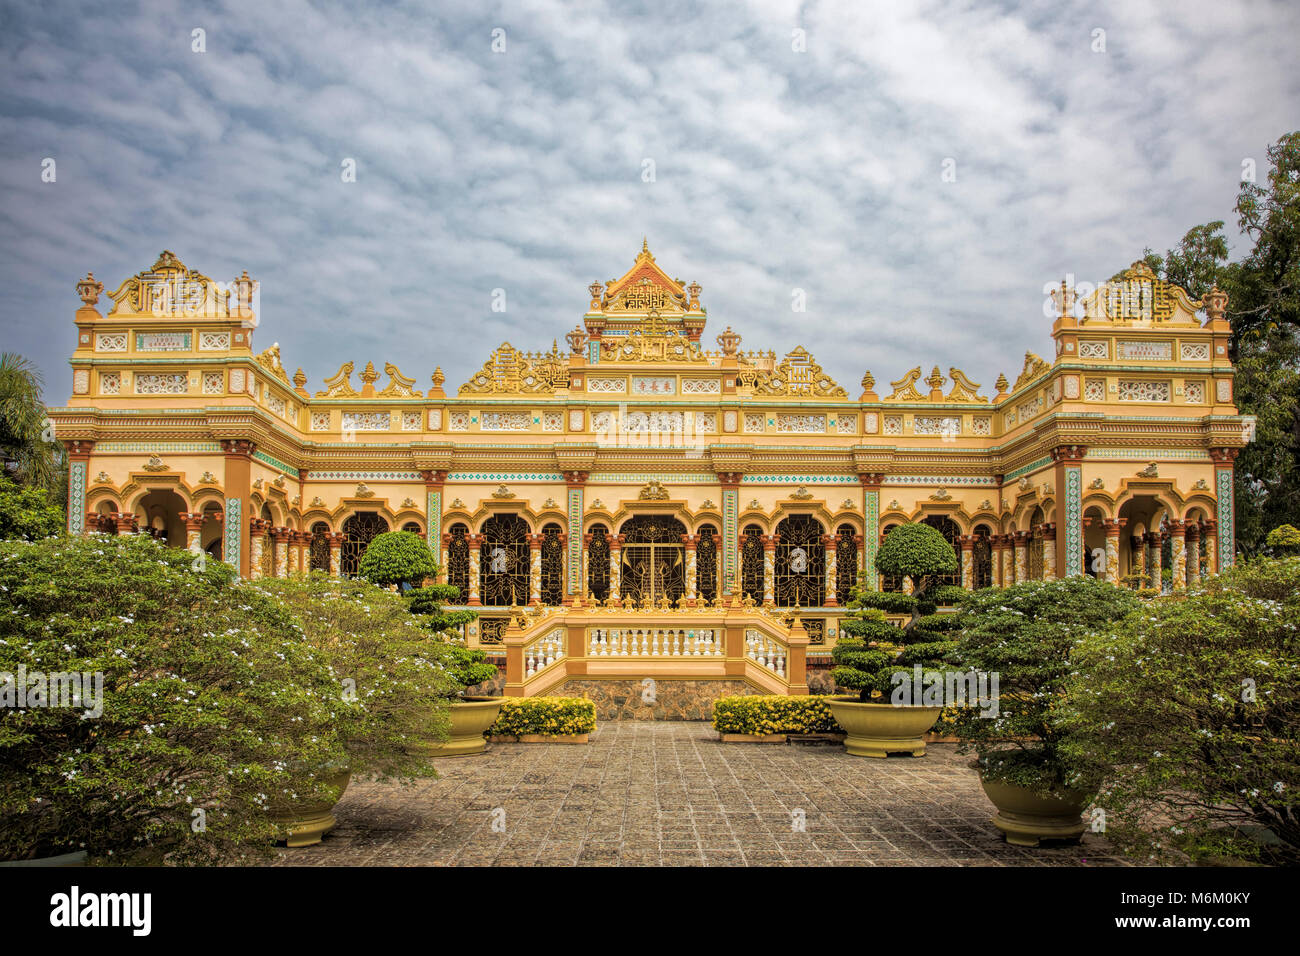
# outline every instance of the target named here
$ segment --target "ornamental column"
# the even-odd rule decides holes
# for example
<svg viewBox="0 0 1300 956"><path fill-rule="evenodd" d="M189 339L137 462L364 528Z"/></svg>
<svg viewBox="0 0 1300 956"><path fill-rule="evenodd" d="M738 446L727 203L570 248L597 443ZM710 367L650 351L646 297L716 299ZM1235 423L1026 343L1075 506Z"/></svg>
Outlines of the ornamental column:
<svg viewBox="0 0 1300 956"><path fill-rule="evenodd" d="M974 581L973 550L976 539L975 535L962 535L960 539L961 555L961 586L967 590L974 590Z"/></svg>
<svg viewBox="0 0 1300 956"><path fill-rule="evenodd" d="M822 542L825 559L826 580L824 589L825 595L824 601L826 607L833 607L838 606L837 593L837 541L836 535L828 534L822 536Z"/></svg>
<svg viewBox="0 0 1300 956"><path fill-rule="evenodd" d="M1147 533L1145 537L1147 548L1147 566L1150 585L1159 592L1163 592L1162 565L1162 551L1163 537L1159 531Z"/></svg>
<svg viewBox="0 0 1300 956"><path fill-rule="evenodd" d="M1185 590L1187 585L1186 530L1187 522L1183 520L1169 520L1169 533L1171 545L1171 563L1172 589L1176 591Z"/></svg>
<svg viewBox="0 0 1300 956"><path fill-rule="evenodd" d="M1028 551L1032 538L1032 533L1027 531L1018 531L1013 533L1014 551L1014 581L1018 583L1028 580Z"/></svg>
<svg viewBox="0 0 1300 956"><path fill-rule="evenodd" d="M690 607L695 606L697 597L697 548L699 536L691 534L681 534L681 540L685 549L686 581L684 600L684 606Z"/></svg>
<svg viewBox="0 0 1300 956"><path fill-rule="evenodd" d="M444 584L448 583L447 571L449 563L449 548L451 537L450 532L445 532L440 535L441 545L439 553L439 566L438 574L436 579L437 583Z"/></svg>
<svg viewBox="0 0 1300 956"><path fill-rule="evenodd" d="M762 539L764 554L764 572L763 605L767 607L775 606L774 595L775 549L779 535L764 535Z"/></svg>
<svg viewBox="0 0 1300 956"><path fill-rule="evenodd" d="M64 443L68 453L69 467L68 471L67 530L69 534L75 536L91 532L95 530L86 510L86 496L90 456L95 442L86 440L73 440Z"/></svg>
<svg viewBox="0 0 1300 956"><path fill-rule="evenodd" d="M182 512L179 516L184 522L186 530L186 548L192 553L197 554L202 551L202 527L204 516L201 512Z"/></svg>
<svg viewBox="0 0 1300 956"><path fill-rule="evenodd" d="M528 535L529 553L529 605L534 606L539 606L541 602L541 550L543 535L533 533Z"/></svg>
<svg viewBox="0 0 1300 956"><path fill-rule="evenodd" d="M1105 535L1105 571L1106 579L1112 584L1117 586L1121 583L1119 554L1119 548L1120 532L1128 520L1124 518L1118 519L1103 519L1103 524Z"/></svg>
<svg viewBox="0 0 1300 956"><path fill-rule="evenodd" d="M250 520L250 544L249 548L250 566L249 578L258 579L263 576L262 562L264 549L266 545L266 536L270 528L270 522L264 519L254 518Z"/></svg>
<svg viewBox="0 0 1300 956"><path fill-rule="evenodd" d="M1200 526L1201 534L1205 542L1205 560L1201 579L1219 573L1219 553L1217 545L1217 529L1215 523L1211 521L1203 521Z"/></svg>
<svg viewBox="0 0 1300 956"><path fill-rule="evenodd" d="M1084 529L1082 517L1083 484L1082 477L1082 464L1088 448L1082 445L1062 445L1052 449L1051 456L1054 463L1055 487L1058 493L1057 513L1060 535L1053 533L1052 540L1054 555L1051 564L1054 578L1059 570L1062 577L1070 577L1085 574L1084 557ZM1048 560L1044 557L1044 577L1047 578Z"/></svg>
<svg viewBox="0 0 1300 956"><path fill-rule="evenodd" d="M569 598L583 597L586 593L589 579L587 575L585 539L582 529L583 517L585 510L585 488L589 475L587 471L565 471L563 475L566 482L568 530L567 538L566 593Z"/></svg>
<svg viewBox="0 0 1300 956"><path fill-rule="evenodd" d="M233 566L241 577L248 577L251 569L250 557L251 509L247 506L251 488L252 456L257 448L254 442L240 439L223 439L222 445L225 456L224 467L225 513L223 552L223 559Z"/></svg>
<svg viewBox="0 0 1300 956"><path fill-rule="evenodd" d="M864 541L864 549L861 557L864 576L863 585L867 590L879 589L879 579L875 564L875 559L881 538L879 527L879 493L885 477L884 473L859 473L858 478L863 491Z"/></svg>
<svg viewBox="0 0 1300 956"><path fill-rule="evenodd" d="M341 547L345 536L339 532L333 532L328 535L329 547L329 572L330 576L336 578L340 576L341 570Z"/></svg>
<svg viewBox="0 0 1300 956"><path fill-rule="evenodd" d="M1217 550L1215 569L1221 573L1235 563L1235 521L1234 476L1235 460L1240 452L1240 448L1210 448L1210 454L1215 466L1215 485L1218 525L1216 530Z"/></svg>
<svg viewBox="0 0 1300 956"><path fill-rule="evenodd" d="M118 512L111 514L116 526L116 532L119 536L132 534L137 531L137 519L135 515L131 514Z"/></svg>
<svg viewBox="0 0 1300 956"><path fill-rule="evenodd" d="M273 575L278 578L286 578L288 573L288 544L291 531L287 526L272 528L273 552Z"/></svg>
<svg viewBox="0 0 1300 956"><path fill-rule="evenodd" d="M609 560L610 564L609 575L609 597L615 599L622 599L621 582L621 549L625 539L625 535L617 535L609 534L608 538L609 544Z"/></svg>
<svg viewBox="0 0 1300 956"><path fill-rule="evenodd" d="M720 552L722 559L722 594L729 596L739 592L738 566L739 560L738 518L739 510L739 488L742 472L721 472L717 474L720 487L723 522Z"/></svg>
<svg viewBox="0 0 1300 956"><path fill-rule="evenodd" d="M1136 534L1130 536L1131 557L1130 576L1134 581L1134 588L1142 588L1146 586L1146 547L1144 534Z"/></svg>
<svg viewBox="0 0 1300 956"><path fill-rule="evenodd" d="M427 541L434 558L438 563L438 572L435 578L435 583L445 583L447 560L445 546L440 553L439 542L446 539L442 534L442 502L444 485L448 472L444 470L426 470L420 472L425 487L426 501L426 516Z"/></svg>
<svg viewBox="0 0 1300 956"><path fill-rule="evenodd" d="M1042 525L1043 539L1043 580L1055 580L1057 576L1057 531L1055 522L1047 522Z"/></svg>
<svg viewBox="0 0 1300 956"><path fill-rule="evenodd" d="M482 534L467 534L466 539L468 544L469 572L467 606L482 606L479 594L479 580L481 557L481 548L484 538Z"/></svg>
<svg viewBox="0 0 1300 956"><path fill-rule="evenodd" d="M994 534L990 536L991 558L991 583L997 587L1003 587L1006 576L1004 570L1007 553L1005 543L1005 536L1001 534Z"/></svg>
<svg viewBox="0 0 1300 956"><path fill-rule="evenodd" d="M1187 521L1185 538L1186 542L1187 582L1190 585L1196 585L1201 581L1200 560L1200 526L1198 521Z"/></svg>

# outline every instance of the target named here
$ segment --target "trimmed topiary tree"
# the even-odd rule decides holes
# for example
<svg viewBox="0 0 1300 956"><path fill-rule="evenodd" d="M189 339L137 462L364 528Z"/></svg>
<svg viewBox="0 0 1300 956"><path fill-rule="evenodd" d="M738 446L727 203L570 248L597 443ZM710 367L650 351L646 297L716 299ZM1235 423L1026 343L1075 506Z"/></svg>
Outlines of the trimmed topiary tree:
<svg viewBox="0 0 1300 956"><path fill-rule="evenodd" d="M406 584L417 584L425 578L436 574L436 563L427 543L417 534L406 531L382 532L371 540L360 560L358 571L360 577L382 587Z"/></svg>
<svg viewBox="0 0 1300 956"><path fill-rule="evenodd" d="M1115 627L1098 627L1085 634L1071 661L1072 677L1062 713L1051 722L1070 729L1066 749L1075 761L1100 761L1109 769L1095 804L1106 811L1106 836L1121 849L1155 862L1215 861L1230 858L1294 865L1300 862L1300 628L1300 556L1281 559L1258 558L1235 565L1188 594L1156 599Z"/></svg>
<svg viewBox="0 0 1300 956"><path fill-rule="evenodd" d="M937 614L937 598L951 598L950 589L937 585L937 576L955 571L959 563L953 548L938 530L926 524L907 524L891 529L876 557L876 569L884 574L910 577L914 583L913 594L855 589L848 606L854 613L840 623L841 637L831 653L836 664L831 674L838 686L858 691L863 702L888 695L895 682L893 675L901 670L910 677L916 664L928 671L942 666L944 657L954 646L950 636L955 616ZM886 621L886 612L911 614L902 629Z"/></svg>
<svg viewBox="0 0 1300 956"><path fill-rule="evenodd" d="M1300 554L1300 530L1289 524L1283 524L1270 531L1266 538L1266 544L1275 556L1287 556Z"/></svg>

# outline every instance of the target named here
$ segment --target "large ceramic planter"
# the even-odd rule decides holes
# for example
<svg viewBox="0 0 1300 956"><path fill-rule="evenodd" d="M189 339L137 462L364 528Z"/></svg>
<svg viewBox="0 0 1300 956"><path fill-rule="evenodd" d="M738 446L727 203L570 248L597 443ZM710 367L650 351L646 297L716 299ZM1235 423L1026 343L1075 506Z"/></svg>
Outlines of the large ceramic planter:
<svg viewBox="0 0 1300 956"><path fill-rule="evenodd" d="M472 755L482 753L487 747L486 731L491 728L498 718L503 702L503 697L465 697L453 701L450 706L450 725L449 736L446 741L430 742L426 747L426 755L433 757L448 757Z"/></svg>
<svg viewBox="0 0 1300 956"><path fill-rule="evenodd" d="M1004 834L1007 843L1018 846L1037 847L1042 840L1056 840L1077 841L1085 830L1082 811L1088 800L1088 794L1070 791L1060 795L1045 797L1025 788L999 781L987 780L981 773L981 784L985 793L999 811L992 821Z"/></svg>
<svg viewBox="0 0 1300 956"><path fill-rule="evenodd" d="M844 744L847 752L853 755L883 758L892 753L909 753L915 756L924 756L926 749L924 735L943 712L941 707L898 706L888 703L866 703L851 697L832 697L826 702L836 721L846 732Z"/></svg>
<svg viewBox="0 0 1300 956"><path fill-rule="evenodd" d="M280 834L279 839L291 848L310 846L321 842L322 837L338 824L332 812L338 801L322 799L313 801L305 800L271 804L270 817ZM324 777L327 783L338 788L340 799L350 780L350 771L345 771Z"/></svg>

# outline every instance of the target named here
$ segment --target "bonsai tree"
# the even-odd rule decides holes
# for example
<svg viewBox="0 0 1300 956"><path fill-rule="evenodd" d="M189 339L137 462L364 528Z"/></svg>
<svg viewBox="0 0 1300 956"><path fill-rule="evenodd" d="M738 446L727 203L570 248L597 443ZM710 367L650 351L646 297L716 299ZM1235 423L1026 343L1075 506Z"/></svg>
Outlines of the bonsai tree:
<svg viewBox="0 0 1300 956"><path fill-rule="evenodd" d="M270 846L275 834L265 807L285 794L326 795L326 780L290 771L293 765L321 766L349 760L344 742L365 726L363 704L345 699L325 655L304 642L294 617L261 591L236 583L232 569L218 561L196 565L188 552L159 544L148 535L90 536L0 543L0 815L0 858L23 858L86 850L96 862L147 863L233 861ZM77 695L60 693L52 675L73 679Z"/></svg>
<svg viewBox="0 0 1300 956"><path fill-rule="evenodd" d="M247 586L284 606L301 628L301 639L326 660L344 695L361 704L361 713L342 741L349 770L399 782L432 775L431 767L414 752L429 739L445 739L450 724L448 706L458 691L455 654L444 644L430 640L401 597L366 581L333 579L321 572L284 579L261 578Z"/></svg>
<svg viewBox="0 0 1300 956"><path fill-rule="evenodd" d="M1043 796L1093 788L1100 768L1086 751L1062 749L1069 736L1061 721L1069 674L1078 666L1071 660L1077 643L1125 618L1142 604L1132 592L1084 575L1049 581L1028 581L1002 589L989 589L968 593L954 619L959 639L948 660L957 669L999 676L996 714L973 708L957 709L952 732L962 739L958 752L977 754L982 775L987 779L1030 789Z"/></svg>
<svg viewBox="0 0 1300 956"><path fill-rule="evenodd" d="M1286 556L1300 554L1300 530L1289 524L1283 524L1270 531L1266 538L1266 544L1273 554L1277 556Z"/></svg>
<svg viewBox="0 0 1300 956"><path fill-rule="evenodd" d="M370 541L360 561L358 571L360 577L382 587L415 584L435 574L436 566L433 555L425 541L416 533L404 531L383 532Z"/></svg>
<svg viewBox="0 0 1300 956"><path fill-rule="evenodd" d="M1275 864L1300 864L1300 768L1296 745L1300 728L1300 556L1281 559L1259 558L1234 566L1187 595L1158 599L1117 625L1085 634L1075 656L1066 707L1052 723L1069 729L1065 748L1073 760L1097 759L1111 769L1095 801L1106 812L1107 836L1116 847L1161 863L1231 857Z"/></svg>
<svg viewBox="0 0 1300 956"><path fill-rule="evenodd" d="M459 694L463 696L467 688L498 677L497 666L486 661L486 653L482 650L464 646L462 627L477 617L477 613L466 609L447 611L444 605L460 600L460 590L456 586L443 584L428 584L423 587L412 589L407 595L407 609L418 618L420 627L436 636L441 647L440 656L449 677L459 688Z"/></svg>
<svg viewBox="0 0 1300 956"><path fill-rule="evenodd" d="M955 620L953 615L937 615L937 599L951 597L950 589L964 596L965 590L937 587L937 577L957 569L957 557L952 547L938 530L926 524L905 524L891 530L877 554L875 564L880 573L910 577L915 584L912 595L855 588L848 606L853 613L840 623L841 637L831 654L836 665L831 674L837 685L858 691L863 702L888 694L895 684L894 673L904 671L910 679L916 664L929 671L941 666L954 645L949 636ZM885 612L910 614L902 629L888 623Z"/></svg>

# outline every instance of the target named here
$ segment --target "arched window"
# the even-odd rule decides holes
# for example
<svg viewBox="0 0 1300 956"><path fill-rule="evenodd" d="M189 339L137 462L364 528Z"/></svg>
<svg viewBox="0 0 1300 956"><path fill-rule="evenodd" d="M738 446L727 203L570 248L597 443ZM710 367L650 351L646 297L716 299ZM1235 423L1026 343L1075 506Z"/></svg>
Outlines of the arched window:
<svg viewBox="0 0 1300 956"><path fill-rule="evenodd" d="M358 573L360 560L371 540L380 534L389 531L389 524L375 511L361 511L349 517L343 524L344 537L340 560L340 569L343 576L354 576Z"/></svg>
<svg viewBox="0 0 1300 956"><path fill-rule="evenodd" d="M993 577L991 537L992 533L990 527L986 525L979 525L974 530L976 538L973 548L973 588L978 589L992 586Z"/></svg>
<svg viewBox="0 0 1300 956"><path fill-rule="evenodd" d="M744 529L741 545L741 585L742 597L750 597L756 602L762 603L764 596L764 560L763 535L762 528L754 523Z"/></svg>
<svg viewBox="0 0 1300 956"><path fill-rule="evenodd" d="M598 524L591 527L587 554L588 564L588 590L594 598L603 601L609 597L610 573L610 555L608 531L603 525Z"/></svg>
<svg viewBox="0 0 1300 956"><path fill-rule="evenodd" d="M268 532L264 536L259 564L262 577L272 577L274 573L274 548L272 536ZM274 517L269 505L263 503L259 515L262 520L268 522L272 528L275 524Z"/></svg>
<svg viewBox="0 0 1300 956"><path fill-rule="evenodd" d="M887 575L883 573L879 575L879 586L881 591L896 592L902 591L903 580L901 575ZM893 529L899 525L895 524L889 524L883 530L881 535L882 545L884 540Z"/></svg>
<svg viewBox="0 0 1300 956"><path fill-rule="evenodd" d="M1028 543L1028 579L1033 580L1042 580L1044 576L1044 563L1043 552L1044 532L1042 526L1045 516L1041 508L1035 508L1030 520L1030 526L1031 537Z"/></svg>
<svg viewBox="0 0 1300 956"><path fill-rule="evenodd" d="M542 528L541 557L541 583L540 596L543 605L558 606L563 604L564 596L564 550L561 525L554 523L549 523Z"/></svg>
<svg viewBox="0 0 1300 956"><path fill-rule="evenodd" d="M480 598L485 605L496 606L524 605L528 603L530 560L528 538L530 530L526 521L519 515L495 515L484 523L482 533L484 538L480 558Z"/></svg>
<svg viewBox="0 0 1300 956"><path fill-rule="evenodd" d="M685 593L684 525L676 519L666 515L637 515L622 524L619 533L625 539L621 549L620 594L624 597L631 597L639 603L654 603L666 596L669 601L677 601Z"/></svg>
<svg viewBox="0 0 1300 956"><path fill-rule="evenodd" d="M422 528L418 522L408 521L403 525L401 530L407 532L418 534L422 533Z"/></svg>
<svg viewBox="0 0 1300 956"><path fill-rule="evenodd" d="M329 541L330 531L329 525L324 521L313 523L311 530L310 555L310 570L330 572L330 545Z"/></svg>
<svg viewBox="0 0 1300 956"><path fill-rule="evenodd" d="M858 548L855 528L848 524L843 524L837 530L835 543L836 551L836 585L837 601L842 605L850 601L852 588L857 585L858 573Z"/></svg>
<svg viewBox="0 0 1300 956"><path fill-rule="evenodd" d="M952 519L942 515L929 515L923 519L923 523L929 525L939 531L953 548L958 559L956 571L948 574L937 575L931 582L931 587L961 584L960 558L961 554L961 529ZM920 582L914 582L918 587Z"/></svg>
<svg viewBox="0 0 1300 956"><path fill-rule="evenodd" d="M696 588L698 600L712 602L717 598L717 545L715 528L710 525L703 525L699 530L698 541L696 547L696 569L697 575Z"/></svg>
<svg viewBox="0 0 1300 956"><path fill-rule="evenodd" d="M775 571L774 594L776 605L784 607L819 607L824 604L825 590L825 549L823 543L824 528L812 515L790 515L777 524L778 539L775 551Z"/></svg>
<svg viewBox="0 0 1300 956"><path fill-rule="evenodd" d="M459 600L463 602L468 600L470 574L469 573L469 560L468 527L462 523L456 523L448 531L447 584L458 588L460 593Z"/></svg>

